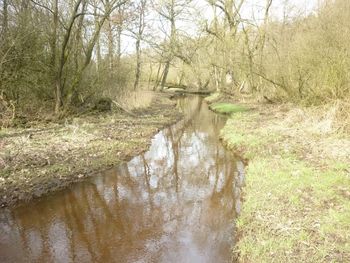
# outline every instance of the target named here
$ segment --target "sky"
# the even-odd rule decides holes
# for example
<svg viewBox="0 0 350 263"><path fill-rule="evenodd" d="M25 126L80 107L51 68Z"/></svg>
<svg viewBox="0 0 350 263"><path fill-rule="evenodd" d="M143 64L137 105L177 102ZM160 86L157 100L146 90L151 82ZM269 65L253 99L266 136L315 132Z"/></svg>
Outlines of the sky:
<svg viewBox="0 0 350 263"><path fill-rule="evenodd" d="M273 0L270 12L270 18L282 21L285 12L287 10L288 18L292 18L298 16L306 16L316 9L320 0ZM206 20L209 21L213 18L213 10L208 4L208 0L193 0L192 5L193 7L191 11L192 15L188 17L185 21L177 21L177 28L190 35L196 35L200 30L200 21ZM241 13L242 18L251 20L253 19L258 23L263 19L266 0L246 0L246 1L242 8ZM163 39L162 27L158 16L159 15L154 12L149 15L152 25L149 25L153 33L157 31L158 38ZM130 54L134 52L134 45L135 40L125 35L122 39L122 45L124 53Z"/></svg>
<svg viewBox="0 0 350 263"><path fill-rule="evenodd" d="M306 15L313 11L317 6L319 0L273 0L270 12L270 17L277 19L282 19L284 13L286 9L290 17L296 16L300 16ZM246 0L241 10L241 15L243 19L252 19L261 20L263 19L266 2L266 0ZM210 8L208 8L207 0L195 0L196 4L201 10L203 16L209 20L214 16ZM287 6L287 8L284 7Z"/></svg>

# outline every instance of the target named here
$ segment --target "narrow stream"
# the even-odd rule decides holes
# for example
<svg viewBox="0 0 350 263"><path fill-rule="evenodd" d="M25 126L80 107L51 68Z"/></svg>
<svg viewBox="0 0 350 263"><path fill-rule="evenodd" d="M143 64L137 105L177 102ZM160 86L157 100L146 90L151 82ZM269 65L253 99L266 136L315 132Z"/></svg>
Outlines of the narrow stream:
<svg viewBox="0 0 350 263"><path fill-rule="evenodd" d="M231 250L234 240L234 218L240 210L240 188L244 181L243 164L226 151L218 140L219 132L226 120L210 111L200 96L181 98L177 105L185 114L184 120L160 132L153 138L151 147L147 152L134 158L130 161L73 186L69 189L51 195L15 209L0 210L0 262L120 262L124 263L133 262L209 263L231 262Z"/></svg>

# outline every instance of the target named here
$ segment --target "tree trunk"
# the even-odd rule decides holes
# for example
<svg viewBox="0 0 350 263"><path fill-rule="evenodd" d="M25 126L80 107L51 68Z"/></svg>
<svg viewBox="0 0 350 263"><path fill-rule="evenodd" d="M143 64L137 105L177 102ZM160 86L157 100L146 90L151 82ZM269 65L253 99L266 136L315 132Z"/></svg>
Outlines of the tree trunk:
<svg viewBox="0 0 350 263"><path fill-rule="evenodd" d="M164 69L161 83L161 90L163 90L165 86L167 78L169 71L170 65L170 61L167 61Z"/></svg>
<svg viewBox="0 0 350 263"><path fill-rule="evenodd" d="M151 84L152 77L153 73L153 70L152 63L149 63L150 67L150 71L148 81L147 89L149 89Z"/></svg>
<svg viewBox="0 0 350 263"><path fill-rule="evenodd" d="M98 74L97 75L97 76L101 75L99 73L101 69L101 65L102 59L101 52L100 37L98 37L96 45L97 64L97 65L96 69ZM94 9L94 12L95 26L97 29L98 24L97 7L97 5Z"/></svg>
<svg viewBox="0 0 350 263"><path fill-rule="evenodd" d="M113 77L114 69L114 43L113 30L112 25L110 19L108 21L108 50L109 68L111 77Z"/></svg>
<svg viewBox="0 0 350 263"><path fill-rule="evenodd" d="M75 56L74 60L75 64L75 70L78 70L82 52L81 52L83 49L83 40L82 32L84 20L85 15L83 13L79 18L77 28L75 34L75 42L74 40L75 50L74 54ZM87 1L86 0L82 0L82 5L81 12L84 13L86 12L87 5Z"/></svg>
<svg viewBox="0 0 350 263"><path fill-rule="evenodd" d="M116 59L116 63L117 69L119 72L118 74L120 74L120 69L121 53L121 39L122 29L122 25L119 25L118 23L117 28L117 49L116 54L117 52L116 57L117 55Z"/></svg>
<svg viewBox="0 0 350 263"><path fill-rule="evenodd" d="M163 63L159 62L158 69L157 68L157 73L155 83L153 89L153 91L155 91L159 83L160 76L161 66L162 68L162 64Z"/></svg>
<svg viewBox="0 0 350 263"><path fill-rule="evenodd" d="M138 30L136 38L136 70L135 75L134 89L135 91L138 87L141 73L141 50L140 46L142 38L145 25L145 12L147 0L142 0L139 7L139 13Z"/></svg>
<svg viewBox="0 0 350 263"><path fill-rule="evenodd" d="M63 105L62 92L62 88L61 79L59 78L57 78L55 84L56 88L55 93L55 113L57 114L59 113L61 108Z"/></svg>
<svg viewBox="0 0 350 263"><path fill-rule="evenodd" d="M98 38L96 45L97 61L97 68L96 68L98 73L100 72L101 68L102 57L101 52L100 38ZM99 77L99 74L98 75Z"/></svg>
<svg viewBox="0 0 350 263"><path fill-rule="evenodd" d="M173 58L175 50L176 39L176 35L175 16L174 4L172 1L172 5L170 9L170 16L169 20L171 25L170 40L170 54L167 54L168 57L166 62L161 83L161 90L163 90L166 83L170 67L170 64Z"/></svg>
<svg viewBox="0 0 350 263"><path fill-rule="evenodd" d="M3 40L6 41L8 28L8 0L3 0L3 21L2 30Z"/></svg>
<svg viewBox="0 0 350 263"><path fill-rule="evenodd" d="M60 53L58 68L56 76L56 92L55 96L56 98L55 109L55 113L58 114L63 104L63 89L62 80L64 65L65 65L68 58L68 55L66 51L68 44L69 41L72 34L72 31L75 20L76 20L78 11L82 0L78 0L75 5L68 24L69 25L64 36Z"/></svg>
<svg viewBox="0 0 350 263"><path fill-rule="evenodd" d="M82 79L83 75L84 72L89 65L91 61L93 51L96 44L99 38L102 27L104 24L106 20L110 15L113 9L110 5L103 17L99 20L97 24L97 28L95 28L95 32L93 34L92 38L88 44L86 50L85 54L86 54L84 62L81 67L76 74L67 92L67 100L65 105L66 109L66 111L71 104L72 102L72 97L75 91L79 85Z"/></svg>
<svg viewBox="0 0 350 263"><path fill-rule="evenodd" d="M53 17L52 32L50 44L51 48L51 63L50 61L51 66L52 82L53 89L55 96L55 102L56 100L55 107L56 114L59 110L61 102L61 91L57 92L57 87L60 86L55 77L56 76L56 72L57 54L57 40L58 20L58 0L54 0L53 13Z"/></svg>
<svg viewBox="0 0 350 263"><path fill-rule="evenodd" d="M136 90L138 88L140 76L141 74L141 56L140 43L141 39L139 37L136 41L136 70L135 75L134 90Z"/></svg>

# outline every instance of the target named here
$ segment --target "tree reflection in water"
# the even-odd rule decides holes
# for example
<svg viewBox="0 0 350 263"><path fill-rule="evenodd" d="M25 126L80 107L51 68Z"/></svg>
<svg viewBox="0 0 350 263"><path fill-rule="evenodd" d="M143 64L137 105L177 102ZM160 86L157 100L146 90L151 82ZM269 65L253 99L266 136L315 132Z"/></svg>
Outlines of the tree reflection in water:
<svg viewBox="0 0 350 263"><path fill-rule="evenodd" d="M210 112L200 97L192 97L179 100L179 107L185 114L185 119L161 132L154 137L151 147L145 154L135 157L130 161L69 189L13 210L6 210L1 213L0 262L226 262L230 261L232 244L234 235L233 220L240 208L240 189L245 180L241 163L236 161L222 146L218 140L219 131L225 123L225 119Z"/></svg>

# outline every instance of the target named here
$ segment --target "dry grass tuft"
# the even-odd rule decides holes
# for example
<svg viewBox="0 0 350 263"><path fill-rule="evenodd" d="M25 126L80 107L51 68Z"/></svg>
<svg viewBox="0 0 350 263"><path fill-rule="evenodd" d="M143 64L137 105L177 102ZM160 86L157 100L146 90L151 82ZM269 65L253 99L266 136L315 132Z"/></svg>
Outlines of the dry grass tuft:
<svg viewBox="0 0 350 263"><path fill-rule="evenodd" d="M155 95L154 92L148 91L134 91L132 92L128 92L122 95L118 101L122 106L129 110L141 109L149 107L154 99L155 99Z"/></svg>
<svg viewBox="0 0 350 263"><path fill-rule="evenodd" d="M13 122L15 118L15 112L16 110L13 102L5 100L4 96L1 93L0 95L0 128L6 128L12 125Z"/></svg>
<svg viewBox="0 0 350 263"><path fill-rule="evenodd" d="M336 104L337 109L335 113L335 119L338 126L340 130L341 130L345 133L350 133L350 97L349 99L340 101L337 101Z"/></svg>

